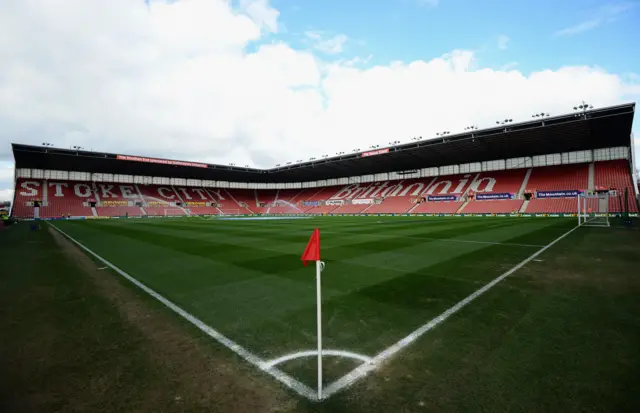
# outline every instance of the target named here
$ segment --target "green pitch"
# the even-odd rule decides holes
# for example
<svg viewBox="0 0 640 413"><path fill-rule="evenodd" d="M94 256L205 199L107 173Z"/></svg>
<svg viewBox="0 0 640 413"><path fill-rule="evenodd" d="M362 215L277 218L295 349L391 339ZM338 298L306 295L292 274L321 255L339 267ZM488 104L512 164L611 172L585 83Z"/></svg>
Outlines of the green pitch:
<svg viewBox="0 0 640 413"><path fill-rule="evenodd" d="M329 217L293 220L139 219L92 221L55 221L54 225L98 255L225 337L216 339L194 331L258 377L295 380L291 394L297 405L292 411L362 412L379 411L635 411L639 404L632 386L638 374L640 337L640 277L636 274L640 255L640 237L634 228L575 228L576 219L545 218L397 217ZM322 259L327 265L322 275L324 348L335 352L325 357L324 384L333 394L319 407L294 393L315 390L316 357L300 355L316 348L316 297L314 265L304 268L299 258L314 227L321 230ZM2 234L5 240L18 239L28 248L27 222ZM101 276L117 278L133 290L139 290L112 269L104 268ZM10 263L20 260L11 248L22 247L9 241L3 245ZM469 302L464 301L504 274L505 278ZM37 269L40 261L28 263L39 273L60 267ZM97 268L107 267L94 257ZM43 234L38 242L49 245ZM242 351L229 349L234 345L242 346Z"/></svg>
<svg viewBox="0 0 640 413"><path fill-rule="evenodd" d="M316 289L314 268L304 268L299 258L314 227L321 228L322 259L327 263L322 279L324 348L372 357L394 344L539 250L575 226L575 220L386 217L355 217L288 220L115 220L95 222L64 222L56 225L79 242L263 360L272 360L316 348ZM315 357L301 357L278 364L280 369L310 387L315 387L316 361ZM325 358L325 385L329 385L363 362L355 358L334 356ZM509 295L512 300L527 292L512 290ZM514 288L506 283L495 287L500 290Z"/></svg>

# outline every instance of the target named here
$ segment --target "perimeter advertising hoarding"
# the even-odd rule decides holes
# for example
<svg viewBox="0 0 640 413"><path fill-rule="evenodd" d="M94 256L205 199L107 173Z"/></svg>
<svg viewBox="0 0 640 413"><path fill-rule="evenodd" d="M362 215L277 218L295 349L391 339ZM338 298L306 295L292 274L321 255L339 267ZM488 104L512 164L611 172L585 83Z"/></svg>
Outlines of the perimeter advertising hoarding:
<svg viewBox="0 0 640 413"><path fill-rule="evenodd" d="M536 191L536 198L552 198L573 197L577 197L582 192L578 190L558 190L554 191Z"/></svg>
<svg viewBox="0 0 640 413"><path fill-rule="evenodd" d="M429 195L427 198L428 201L456 201L457 197L456 196L448 195Z"/></svg>
<svg viewBox="0 0 640 413"><path fill-rule="evenodd" d="M318 201L303 201L303 206L319 206L320 204L320 202Z"/></svg>
<svg viewBox="0 0 640 413"><path fill-rule="evenodd" d="M342 200L327 200L326 202L325 200L325 205L343 205L344 203L344 201Z"/></svg>
<svg viewBox="0 0 640 413"><path fill-rule="evenodd" d="M103 200L102 203L102 205L112 205L123 206L127 206L129 205L129 201L113 200Z"/></svg>
<svg viewBox="0 0 640 413"><path fill-rule="evenodd" d="M373 203L373 199L353 199L352 202L352 204L371 204Z"/></svg>
<svg viewBox="0 0 640 413"><path fill-rule="evenodd" d="M514 196L513 193L477 193L475 196L476 200L498 200L513 199Z"/></svg>
<svg viewBox="0 0 640 413"><path fill-rule="evenodd" d="M202 168L208 168L208 165L200 163L180 161L162 159L142 157L136 156L122 155L118 155L115 157L119 160L138 162L152 163L169 165L182 166Z"/></svg>
<svg viewBox="0 0 640 413"><path fill-rule="evenodd" d="M389 152L389 148L383 148L385 149L380 149L366 152L362 153L362 157L366 157L378 155L383 154L385 154Z"/></svg>

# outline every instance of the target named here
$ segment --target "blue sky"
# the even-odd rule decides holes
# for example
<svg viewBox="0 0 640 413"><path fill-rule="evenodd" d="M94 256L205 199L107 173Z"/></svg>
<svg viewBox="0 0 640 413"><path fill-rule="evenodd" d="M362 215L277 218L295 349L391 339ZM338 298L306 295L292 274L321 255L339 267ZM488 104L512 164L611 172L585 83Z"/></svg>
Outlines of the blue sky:
<svg viewBox="0 0 640 413"><path fill-rule="evenodd" d="M487 0L442 0L438 1L418 0L346 0L298 1L276 0L271 3L281 12L281 20L287 32L273 37L289 40L295 45L301 34L309 30L321 30L346 35L352 40L345 45L345 55L373 54L370 65L387 63L396 60L411 61L439 56L454 49L475 50L484 65L499 68L516 61L523 72L557 68L563 65L597 65L616 73L639 72L640 56L638 45L640 37L640 8L638 3L594 0L573 1ZM506 36L508 40L501 50L498 44L499 36Z"/></svg>
<svg viewBox="0 0 640 413"><path fill-rule="evenodd" d="M0 23L4 33L0 40L0 200L12 198L13 168L10 141L37 145L44 141L66 148L76 145L100 151L266 168L290 161L410 139L415 136L434 137L441 131L462 132L470 123L483 128L506 116L517 121L529 120L534 112L566 113L583 99L598 107L639 100L640 91L640 1L418 0L159 0L4 0ZM640 161L640 137L636 137L636 154Z"/></svg>

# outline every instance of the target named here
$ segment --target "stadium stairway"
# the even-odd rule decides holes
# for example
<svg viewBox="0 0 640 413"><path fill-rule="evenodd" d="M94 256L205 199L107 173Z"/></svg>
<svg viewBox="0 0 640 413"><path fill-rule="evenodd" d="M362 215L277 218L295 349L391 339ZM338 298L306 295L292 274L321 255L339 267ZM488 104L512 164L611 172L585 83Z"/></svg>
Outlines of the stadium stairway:
<svg viewBox="0 0 640 413"><path fill-rule="evenodd" d="M419 205L417 202L413 207L409 209L410 210L406 212L408 213L414 213L415 210Z"/></svg>
<svg viewBox="0 0 640 413"><path fill-rule="evenodd" d="M172 185L171 188L173 191L177 196L179 201L184 205L186 204L184 199L181 197L180 193L176 190L175 186Z"/></svg>
<svg viewBox="0 0 640 413"><path fill-rule="evenodd" d="M463 204L458 210L457 212L458 214L463 213L463 212L468 204L471 202L471 199L467 199Z"/></svg>
<svg viewBox="0 0 640 413"><path fill-rule="evenodd" d="M588 177L588 190L592 191L595 187L595 166L593 162L589 164Z"/></svg>
<svg viewBox="0 0 640 413"><path fill-rule="evenodd" d="M233 209L238 209L241 214L252 214L257 213L257 208L254 206L250 206L253 201L255 204L255 197L252 201L252 196L249 190L227 189L223 189L224 193L232 200L235 205L232 206L227 203L224 207L223 211L229 211L231 207ZM242 202L246 207L241 206Z"/></svg>
<svg viewBox="0 0 640 413"><path fill-rule="evenodd" d="M528 168L524 178L520 187L516 195L516 197L520 198L523 196L526 189L532 172L532 168Z"/></svg>

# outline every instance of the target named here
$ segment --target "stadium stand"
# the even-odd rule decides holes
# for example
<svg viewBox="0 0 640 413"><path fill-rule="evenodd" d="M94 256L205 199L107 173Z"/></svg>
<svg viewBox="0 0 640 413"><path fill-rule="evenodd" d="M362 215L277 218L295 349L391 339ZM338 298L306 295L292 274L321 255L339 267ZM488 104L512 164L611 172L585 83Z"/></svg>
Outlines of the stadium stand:
<svg viewBox="0 0 640 413"><path fill-rule="evenodd" d="M582 164L562 165L533 168L525 192L534 194L538 191L588 190L589 180L589 164L584 163ZM526 211L528 213L576 213L577 209L577 201L573 198L555 198L553 199L534 199L529 202Z"/></svg>
<svg viewBox="0 0 640 413"><path fill-rule="evenodd" d="M302 209L305 213L314 214L328 214L335 210L340 205L309 205L305 206L305 202L309 203L318 202L323 202L334 198L340 189L341 187L333 186L322 188L316 188L306 191L304 196L301 195L297 198L302 201ZM308 194L312 194L309 197Z"/></svg>
<svg viewBox="0 0 640 413"><path fill-rule="evenodd" d="M140 206L135 206L136 203L143 203L143 198L139 192L137 185L133 184L101 183L95 183L95 199L99 204L94 208L98 216L142 216L144 213Z"/></svg>
<svg viewBox="0 0 640 413"><path fill-rule="evenodd" d="M91 215L91 211L89 207L82 204L89 198L93 198L93 192L89 183L71 182L63 182L45 181L44 184L46 188L42 195L46 194L46 206L40 206L40 217L76 216ZM85 193L87 197L82 197Z"/></svg>
<svg viewBox="0 0 640 413"><path fill-rule="evenodd" d="M455 201L443 202L423 202L417 205L414 209L410 210L411 213L440 214L453 214L457 212L463 204L463 202Z"/></svg>
<svg viewBox="0 0 640 413"><path fill-rule="evenodd" d="M588 189L588 174L589 164L575 164L573 165L562 165L533 168L526 188L528 192L543 191L568 190L583 190Z"/></svg>
<svg viewBox="0 0 640 413"><path fill-rule="evenodd" d="M334 210L333 213L338 214L356 214L363 213L373 204L346 204L348 205L343 205Z"/></svg>
<svg viewBox="0 0 640 413"><path fill-rule="evenodd" d="M518 213L523 204L524 200L518 199L511 200L498 200L476 201L469 202L461 212L470 214L477 213Z"/></svg>
<svg viewBox="0 0 640 413"><path fill-rule="evenodd" d="M257 213L258 207L257 209L255 194L254 190L240 189L222 189L218 190L213 190L212 194L218 194L216 201L219 205L219 207L223 214L234 214L232 213L249 214Z"/></svg>
<svg viewBox="0 0 640 413"><path fill-rule="evenodd" d="M97 216L107 216L111 217L118 216L141 216L145 215L141 207L129 206L110 206L106 207L96 207Z"/></svg>
<svg viewBox="0 0 640 413"><path fill-rule="evenodd" d="M608 161L596 162L594 170L596 187L601 187L609 189L615 189L617 193L622 198L611 198L609 201L609 210L619 212L624 206L624 191L628 190L627 205L630 212L638 212L637 204L634 200L633 192L633 185L630 168L628 162L624 160Z"/></svg>
<svg viewBox="0 0 640 413"><path fill-rule="evenodd" d="M552 213L577 213L578 208L577 203L577 198L556 198L554 199L534 199L530 200L526 210L527 213L549 214ZM593 209L595 209L595 204L596 200L588 200L588 206Z"/></svg>
<svg viewBox="0 0 640 413"><path fill-rule="evenodd" d="M487 185L491 185L491 192L498 193L513 193L515 194L519 192L528 169L515 169L513 170L509 170L485 172L480 173L477 179L480 183L477 188L474 189L475 192L482 191L486 191ZM491 179L494 181L489 181L486 179Z"/></svg>
<svg viewBox="0 0 640 413"><path fill-rule="evenodd" d="M58 182L42 180L22 179L18 179L15 193L13 215L16 217L34 217L34 210L33 206L27 206L28 203L35 202L40 202L39 216L43 218L51 218L65 216L92 216L91 208L82 204L89 199L94 197L92 188L90 183L82 182Z"/></svg>
<svg viewBox="0 0 640 413"><path fill-rule="evenodd" d="M380 204L373 204L367 211L367 213L406 213L412 208L416 205L416 196L397 196L395 197L388 197L384 198Z"/></svg>
<svg viewBox="0 0 640 413"><path fill-rule="evenodd" d="M239 214L293 214L426 213L430 214L479 213L575 213L577 206L576 198L530 199L525 211L521 211L524 199L520 191L528 169L518 169L428 178L401 180L306 189L260 190L182 187L159 185L51 181L18 179L13 215L22 218L33 217L34 212L30 202L41 201L40 217L47 218L66 216L154 216L195 214L200 215ZM588 189L589 163L532 168L525 192L533 194L537 191ZM627 160L595 162L595 186L616 189L620 195L627 189L630 193L628 204L629 212L638 212ZM511 193L515 199L499 200L475 200L475 195L485 193ZM610 201L610 212L620 212L622 197L613 197ZM429 200L429 196L448 196L457 196L455 201ZM90 201L97 202L94 213Z"/></svg>
<svg viewBox="0 0 640 413"><path fill-rule="evenodd" d="M492 127L482 130L400 144L375 151L344 154L263 170L79 150L12 144L16 173L12 216L19 218L74 216L96 217L107 216L127 216L267 214L393 214L416 213L439 214L514 213L577 213L577 191L606 189L612 193L609 204L609 212L627 211L638 213L638 192L631 174L633 145L630 138L636 105L632 103L552 117L542 122L534 120L504 128ZM603 203L589 200L589 209L602 210ZM165 185L137 184L133 182L161 182Z"/></svg>

